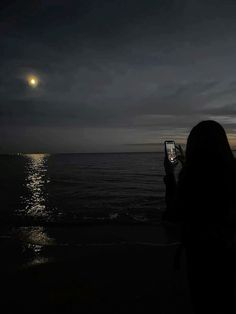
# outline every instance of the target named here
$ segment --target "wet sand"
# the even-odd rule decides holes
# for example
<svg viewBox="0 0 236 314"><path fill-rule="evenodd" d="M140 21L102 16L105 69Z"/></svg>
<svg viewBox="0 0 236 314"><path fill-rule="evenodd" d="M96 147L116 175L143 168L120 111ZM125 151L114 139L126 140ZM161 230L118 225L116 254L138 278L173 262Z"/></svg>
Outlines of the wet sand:
<svg viewBox="0 0 236 314"><path fill-rule="evenodd" d="M87 225L72 228L48 227L33 227L1 228L1 274L3 291L1 301L5 313L113 313L159 313L163 314L174 313L192 313L186 274L186 269L184 252L180 257L180 270L174 270L174 257L179 244L178 233L171 228L167 229L160 225L108 225L97 226Z"/></svg>

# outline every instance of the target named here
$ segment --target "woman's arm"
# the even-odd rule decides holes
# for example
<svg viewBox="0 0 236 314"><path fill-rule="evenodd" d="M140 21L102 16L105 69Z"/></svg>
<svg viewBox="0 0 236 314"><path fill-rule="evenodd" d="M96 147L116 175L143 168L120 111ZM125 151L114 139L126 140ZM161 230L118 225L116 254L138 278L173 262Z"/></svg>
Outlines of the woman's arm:
<svg viewBox="0 0 236 314"><path fill-rule="evenodd" d="M175 177L174 172L175 165L171 164L167 157L166 155L164 161L164 166L166 174L164 177L164 182L166 186L165 197L166 206L166 210L163 214L162 218L165 220L173 220L174 217L172 217L174 212L174 202L176 191L177 186Z"/></svg>
<svg viewBox="0 0 236 314"><path fill-rule="evenodd" d="M174 174L168 174L164 176L164 182L166 187L165 196L166 207L167 211L171 210L173 208L173 204L175 196L176 190L176 185L177 187L175 176Z"/></svg>
<svg viewBox="0 0 236 314"><path fill-rule="evenodd" d="M175 172L175 170L176 164L174 164L169 161L167 156L165 154L164 165L166 175L164 176L164 180L166 187L165 195L166 209L162 216L163 219L170 222L178 222L182 221L182 211L181 209L183 206L181 198L179 194L181 194L179 190L179 186L177 184L174 172ZM182 166L183 167L185 163L185 155L183 150L181 146L176 144L176 148L178 152L177 157Z"/></svg>

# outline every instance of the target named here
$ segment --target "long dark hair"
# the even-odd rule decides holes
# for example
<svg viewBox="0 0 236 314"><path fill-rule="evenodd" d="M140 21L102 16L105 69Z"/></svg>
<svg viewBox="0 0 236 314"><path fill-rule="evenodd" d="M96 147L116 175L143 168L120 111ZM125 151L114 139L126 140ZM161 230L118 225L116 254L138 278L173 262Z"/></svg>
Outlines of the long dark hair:
<svg viewBox="0 0 236 314"><path fill-rule="evenodd" d="M210 168L212 164L213 166L218 165L218 168L230 168L234 162L234 157L228 141L226 133L224 129L218 122L211 120L207 120L199 123L192 129L190 133L187 141L186 152L186 167L206 167Z"/></svg>
<svg viewBox="0 0 236 314"><path fill-rule="evenodd" d="M218 218L221 217L221 212L233 197L234 191L234 183L236 171L235 163L235 159L232 152L225 132L222 126L215 121L207 120L199 123L192 129L187 140L186 153L186 161L179 175L178 186L178 197L180 206L184 206L186 210L185 215L189 215L195 217L192 213L194 212L193 208L195 208L195 212L201 217L200 213L203 212L210 217L218 215ZM192 207L192 211L187 210Z"/></svg>

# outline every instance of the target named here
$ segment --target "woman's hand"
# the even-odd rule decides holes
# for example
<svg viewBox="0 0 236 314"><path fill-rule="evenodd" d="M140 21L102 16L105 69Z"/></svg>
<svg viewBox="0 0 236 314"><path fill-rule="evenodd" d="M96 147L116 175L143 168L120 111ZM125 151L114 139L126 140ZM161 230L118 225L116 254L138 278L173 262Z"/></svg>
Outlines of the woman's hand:
<svg viewBox="0 0 236 314"><path fill-rule="evenodd" d="M165 171L167 175L170 174L174 174L174 171L177 165L177 162L175 163L170 162L166 154L165 153L164 165ZM177 154L177 158L181 163L182 167L185 162L185 155L183 150L181 146L180 145L176 145Z"/></svg>
<svg viewBox="0 0 236 314"><path fill-rule="evenodd" d="M178 153L177 156L177 160L178 158L179 162L180 160L182 167L185 162L185 154L181 146L182 145L176 145L176 149Z"/></svg>
<svg viewBox="0 0 236 314"><path fill-rule="evenodd" d="M164 163L164 167L166 174L166 175L173 174L174 172L175 166L176 168L177 163L174 163L176 164L170 162L166 154L165 153Z"/></svg>

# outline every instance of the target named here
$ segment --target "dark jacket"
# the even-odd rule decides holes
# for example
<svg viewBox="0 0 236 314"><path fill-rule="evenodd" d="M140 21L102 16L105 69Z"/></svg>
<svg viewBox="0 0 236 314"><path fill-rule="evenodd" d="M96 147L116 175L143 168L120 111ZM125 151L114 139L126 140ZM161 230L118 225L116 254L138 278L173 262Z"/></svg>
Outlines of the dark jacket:
<svg viewBox="0 0 236 314"><path fill-rule="evenodd" d="M211 169L193 169L183 168L179 176L178 182L176 182L174 175L170 174L164 177L164 181L166 185L166 211L163 216L164 220L181 224L182 228L182 242L186 245L190 242L199 241L202 235L205 242L207 241L207 236L214 237L220 241L224 241L226 245L233 244L233 240L236 223L236 165L229 170L224 170L217 169L217 165L211 167Z"/></svg>

